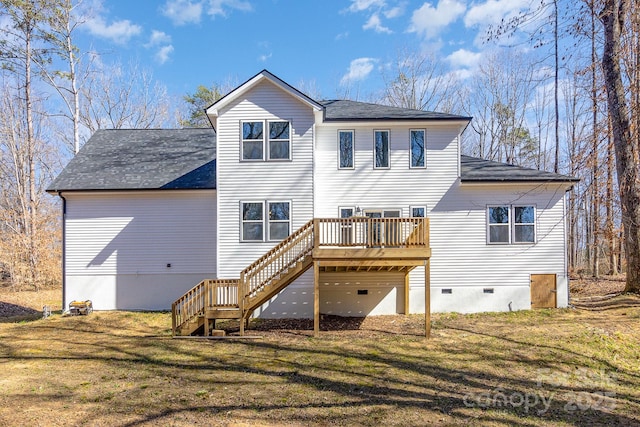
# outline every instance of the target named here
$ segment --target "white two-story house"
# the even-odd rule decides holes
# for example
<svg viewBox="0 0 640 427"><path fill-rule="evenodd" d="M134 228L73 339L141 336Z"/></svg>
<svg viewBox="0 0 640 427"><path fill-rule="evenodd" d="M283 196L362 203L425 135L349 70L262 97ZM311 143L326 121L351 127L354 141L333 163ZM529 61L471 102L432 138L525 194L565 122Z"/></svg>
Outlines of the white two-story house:
<svg viewBox="0 0 640 427"><path fill-rule="evenodd" d="M103 130L96 132L47 190L62 197L64 208L64 302L91 299L96 309L165 310L186 293L173 308L178 311L177 328L192 315L213 319L242 316L311 318L319 313L353 316L434 311L474 312L516 310L569 304L566 254L565 194L577 180L570 177L493 162L461 155L460 137L472 118L343 100L315 101L264 69L207 109L212 129L148 130Z"/></svg>

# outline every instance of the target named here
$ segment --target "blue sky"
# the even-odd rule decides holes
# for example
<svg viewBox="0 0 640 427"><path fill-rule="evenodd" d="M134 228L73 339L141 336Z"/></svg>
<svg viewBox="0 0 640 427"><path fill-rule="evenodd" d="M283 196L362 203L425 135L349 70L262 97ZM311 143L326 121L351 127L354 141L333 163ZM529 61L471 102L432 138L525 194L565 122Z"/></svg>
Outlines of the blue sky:
<svg viewBox="0 0 640 427"><path fill-rule="evenodd" d="M531 0L448 0L426 1L376 0L86 0L83 6L91 9L90 18L79 33L77 41L81 48L91 48L101 53L106 63L110 59L122 61L136 60L166 86L170 94L177 96L193 92L199 84L234 82L240 83L265 68L295 86L305 82L326 98L334 98L348 86L356 89L364 97L382 89L380 71L396 58L399 49L433 52L443 59L449 72L456 72L463 77L472 74L474 68L491 45L482 44L487 25L514 14Z"/></svg>

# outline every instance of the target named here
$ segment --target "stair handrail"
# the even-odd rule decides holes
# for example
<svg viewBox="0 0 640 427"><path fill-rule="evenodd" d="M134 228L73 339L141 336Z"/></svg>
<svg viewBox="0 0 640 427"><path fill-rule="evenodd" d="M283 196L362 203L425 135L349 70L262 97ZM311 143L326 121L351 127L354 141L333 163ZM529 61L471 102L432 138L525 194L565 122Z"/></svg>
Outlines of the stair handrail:
<svg viewBox="0 0 640 427"><path fill-rule="evenodd" d="M297 262L301 260L306 256L310 254L313 249L314 241L314 220L312 219L305 224L258 259L241 272L241 287L243 287L239 300L255 295L263 289L276 278Z"/></svg>
<svg viewBox="0 0 640 427"><path fill-rule="evenodd" d="M203 314L207 308L216 307L238 307L237 290L239 287L239 279L205 279L200 282L175 301L172 304L172 328L174 336L178 330L194 318Z"/></svg>

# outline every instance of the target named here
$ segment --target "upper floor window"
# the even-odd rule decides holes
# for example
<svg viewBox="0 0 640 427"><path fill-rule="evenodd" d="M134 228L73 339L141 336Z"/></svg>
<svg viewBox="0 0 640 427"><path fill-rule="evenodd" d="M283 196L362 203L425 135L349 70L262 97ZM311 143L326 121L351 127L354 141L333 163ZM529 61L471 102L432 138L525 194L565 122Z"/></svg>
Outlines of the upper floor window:
<svg viewBox="0 0 640 427"><path fill-rule="evenodd" d="M273 121L268 122L269 128L269 154L268 158L271 160L286 160L290 159L290 123L287 121Z"/></svg>
<svg viewBox="0 0 640 427"><path fill-rule="evenodd" d="M264 160L264 136L263 127L264 123L261 121L257 121L253 122L242 122L242 160Z"/></svg>
<svg viewBox="0 0 640 427"><path fill-rule="evenodd" d="M374 168L389 168L389 130L374 130Z"/></svg>
<svg viewBox="0 0 640 427"><path fill-rule="evenodd" d="M489 206L487 210L488 218L488 243L497 244L522 243L535 243L535 206Z"/></svg>
<svg viewBox="0 0 640 427"><path fill-rule="evenodd" d="M423 168L426 166L425 155L425 129L411 129L410 132L410 153L411 161L410 168Z"/></svg>
<svg viewBox="0 0 640 427"><path fill-rule="evenodd" d="M338 139L339 147L338 145L339 159L339 169L350 169L354 168L354 131L350 130L340 130L338 133Z"/></svg>
<svg viewBox="0 0 640 427"><path fill-rule="evenodd" d="M242 138L241 157L242 160L271 160L289 160L291 156L290 122L286 121L246 121L241 123ZM266 135L264 131L265 125L268 131Z"/></svg>

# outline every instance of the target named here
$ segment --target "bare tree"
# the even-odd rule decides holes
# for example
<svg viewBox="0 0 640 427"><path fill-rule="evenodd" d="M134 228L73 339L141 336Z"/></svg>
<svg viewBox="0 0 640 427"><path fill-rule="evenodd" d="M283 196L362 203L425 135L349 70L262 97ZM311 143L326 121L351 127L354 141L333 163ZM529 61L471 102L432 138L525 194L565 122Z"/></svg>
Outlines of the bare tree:
<svg viewBox="0 0 640 427"><path fill-rule="evenodd" d="M16 96L11 97L18 110L11 113L12 120L6 120L5 127L10 125L15 121L19 121L22 125L18 136L13 129L5 129L5 136L8 140L15 163L16 189L20 195L21 228L15 231L23 233L29 248L28 260L30 277L27 279L37 288L39 280L37 266L37 236L38 196L36 187L37 173L36 156L40 142L36 137L34 126L34 105L33 84L34 72L32 67L35 62L45 62L47 51L39 46L46 37L45 28L51 12L46 2L33 0L1 0L0 5L0 14L8 20L4 29L4 36L1 42L3 67L11 72L16 89Z"/></svg>
<svg viewBox="0 0 640 427"><path fill-rule="evenodd" d="M530 133L527 120L528 107L533 100L538 82L534 65L523 55L507 51L501 51L488 56L480 65L470 84L469 99L465 113L474 117L471 126L475 134L475 149L465 148L480 157L511 163L532 166L535 162L539 143Z"/></svg>
<svg viewBox="0 0 640 427"><path fill-rule="evenodd" d="M604 73L609 111L611 121L616 160L617 179L620 196L627 262L626 292L640 293L640 179L638 167L638 157L640 149L638 138L632 138L631 127L631 117L626 95L625 81L621 67L622 57L622 41L624 33L629 30L624 28L628 18L638 14L637 3L630 0L605 0L603 8L599 13L599 17L603 25L605 39L602 57L602 64Z"/></svg>
<svg viewBox="0 0 640 427"><path fill-rule="evenodd" d="M384 91L380 101L386 104L394 106L413 109L446 112L453 112L461 108L455 104L457 87L457 80L454 74L447 73L444 65L439 58L432 54L404 49L400 51L397 57L388 69L383 67L381 73L384 84Z"/></svg>
<svg viewBox="0 0 640 427"><path fill-rule="evenodd" d="M130 63L125 66L117 63L109 66L104 66L89 75L85 85L82 89L81 124L87 129L90 134L99 129L110 129L131 128L138 129L158 128L167 124L170 120L170 101L165 87L153 78L151 73L141 68L135 63Z"/></svg>

